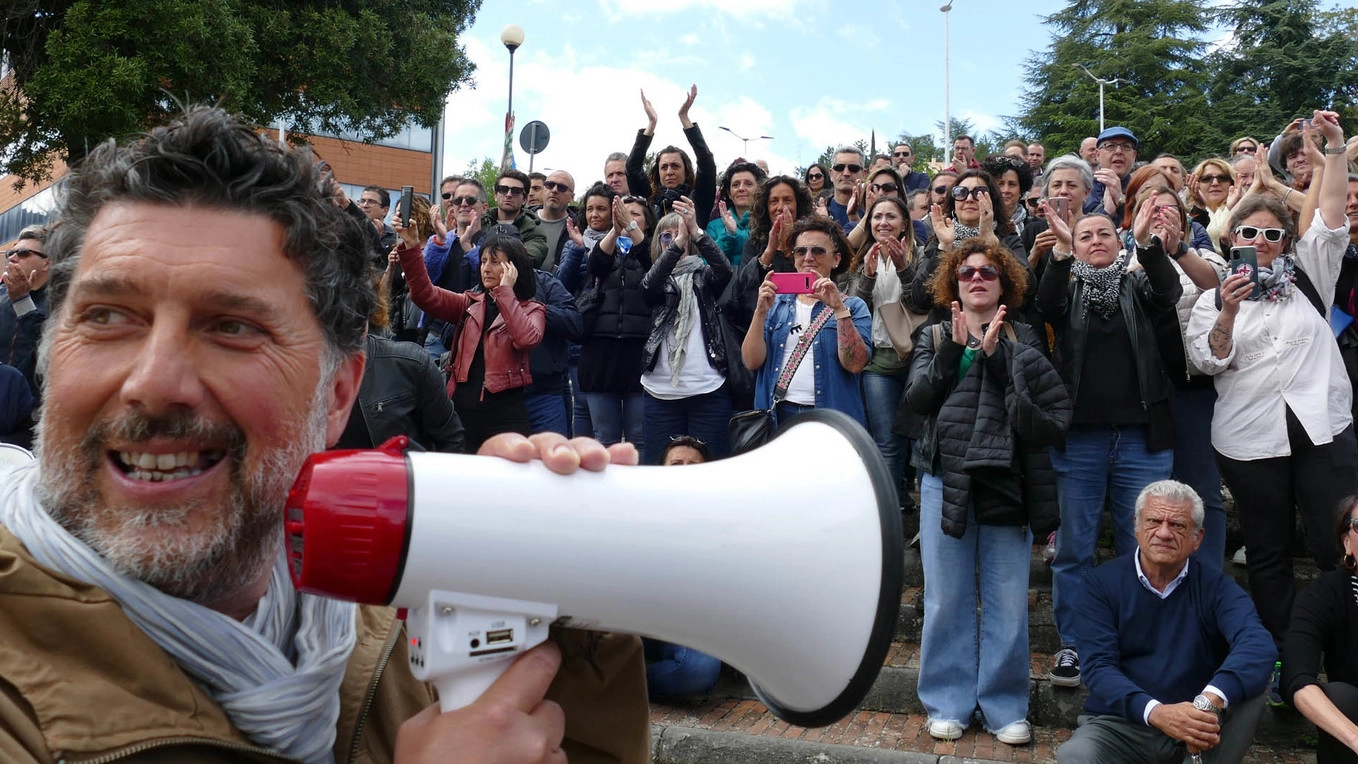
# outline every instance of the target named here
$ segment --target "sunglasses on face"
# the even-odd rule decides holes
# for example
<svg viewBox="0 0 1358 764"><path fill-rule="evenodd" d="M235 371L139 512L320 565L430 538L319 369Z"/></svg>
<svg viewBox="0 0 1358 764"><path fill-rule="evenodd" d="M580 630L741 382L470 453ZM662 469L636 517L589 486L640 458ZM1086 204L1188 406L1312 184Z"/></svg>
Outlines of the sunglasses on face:
<svg viewBox="0 0 1358 764"><path fill-rule="evenodd" d="M900 151L898 152L893 152L893 157L908 158L912 156L911 152L905 151Z"/></svg>
<svg viewBox="0 0 1358 764"><path fill-rule="evenodd" d="M524 195L525 191L522 187L511 187L500 185L494 187L495 193L510 196L520 196Z"/></svg>
<svg viewBox="0 0 1358 764"><path fill-rule="evenodd" d="M978 199L983 195L988 195L989 192L987 186L976 186L970 189L958 186L954 186L950 192L953 199L959 201L966 199L969 195L973 199Z"/></svg>
<svg viewBox="0 0 1358 764"><path fill-rule="evenodd" d="M855 174L859 172L864 168L859 164L841 164L833 165L831 169L835 172L844 172L847 168L847 172Z"/></svg>
<svg viewBox="0 0 1358 764"><path fill-rule="evenodd" d="M1238 154L1245 153L1252 154L1256 153L1257 147L1250 145L1241 145L1236 148L1235 153Z"/></svg>
<svg viewBox="0 0 1358 764"><path fill-rule="evenodd" d="M899 187L897 184L891 182L882 184L874 183L869 186L870 190L876 193L884 193L893 194L899 192Z"/></svg>
<svg viewBox="0 0 1358 764"><path fill-rule="evenodd" d="M809 257L818 259L826 256L830 252L826 248L818 246L806 247L808 246L801 246L793 249L793 253L796 258L805 259Z"/></svg>
<svg viewBox="0 0 1358 764"><path fill-rule="evenodd" d="M16 249L0 251L0 254L7 258L12 256L18 259L22 259L29 256L35 256L47 259L46 253L28 248L18 248Z"/></svg>
<svg viewBox="0 0 1358 764"><path fill-rule="evenodd" d="M454 206L475 206L480 200L474 196L463 196L453 197L445 195L444 199L450 199L450 203Z"/></svg>
<svg viewBox="0 0 1358 764"><path fill-rule="evenodd" d="M983 281L996 281L999 277L999 270L993 265L988 264L977 267L969 265L962 265L957 268L956 273L958 280L964 282L973 280L978 274Z"/></svg>
<svg viewBox="0 0 1358 764"><path fill-rule="evenodd" d="M632 195L622 196L622 201L624 204L633 203L646 203L646 199L642 197Z"/></svg>
<svg viewBox="0 0 1358 764"><path fill-rule="evenodd" d="M1287 233L1283 228L1261 228L1253 226L1240 226L1233 230L1237 237L1243 240L1250 241L1256 240L1261 234L1265 241L1271 243L1277 243L1281 241Z"/></svg>
<svg viewBox="0 0 1358 764"><path fill-rule="evenodd" d="M565 184L552 181L544 181L543 185L545 189L551 192L569 192L573 190Z"/></svg>
<svg viewBox="0 0 1358 764"><path fill-rule="evenodd" d="M941 196L947 194L949 189L949 186L940 185L932 188L932 192L936 194Z"/></svg>
<svg viewBox="0 0 1358 764"><path fill-rule="evenodd" d="M1039 198L1026 198L1024 201L1027 206L1035 209L1040 207L1042 200Z"/></svg>
<svg viewBox="0 0 1358 764"><path fill-rule="evenodd" d="M1228 176L1219 174L1213 174L1211 175L1204 175L1200 177L1200 182L1204 184L1222 183L1228 185L1232 183L1232 179Z"/></svg>
<svg viewBox="0 0 1358 764"><path fill-rule="evenodd" d="M821 173L812 173L807 175L807 180L809 181L822 180L825 176Z"/></svg>
<svg viewBox="0 0 1358 764"><path fill-rule="evenodd" d="M1349 531L1358 532L1358 516L1350 519L1345 523Z"/></svg>
<svg viewBox="0 0 1358 764"><path fill-rule="evenodd" d="M666 231L660 234L660 241L664 247L668 247L674 240L674 232Z"/></svg>

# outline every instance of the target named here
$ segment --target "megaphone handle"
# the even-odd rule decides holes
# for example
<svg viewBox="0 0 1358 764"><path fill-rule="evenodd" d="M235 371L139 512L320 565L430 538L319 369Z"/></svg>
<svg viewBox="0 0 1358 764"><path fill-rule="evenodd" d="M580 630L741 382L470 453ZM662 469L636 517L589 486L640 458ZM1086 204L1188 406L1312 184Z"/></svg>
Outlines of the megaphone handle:
<svg viewBox="0 0 1358 764"><path fill-rule="evenodd" d="M504 672L519 654L512 654L506 659L489 661L465 668L454 676L438 677L430 681L438 691L441 711L445 713L466 707L479 698Z"/></svg>

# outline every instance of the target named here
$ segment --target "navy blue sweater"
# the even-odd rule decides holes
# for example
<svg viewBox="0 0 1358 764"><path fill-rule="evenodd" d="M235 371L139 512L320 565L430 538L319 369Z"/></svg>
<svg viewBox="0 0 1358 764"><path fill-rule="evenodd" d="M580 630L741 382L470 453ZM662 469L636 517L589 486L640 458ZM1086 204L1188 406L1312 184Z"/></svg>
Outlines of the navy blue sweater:
<svg viewBox="0 0 1358 764"><path fill-rule="evenodd" d="M1262 625L1249 596L1227 576L1200 564L1190 564L1187 576L1167 599L1162 600L1139 582L1132 555L1118 558L1086 573L1076 634L1083 680L1090 690L1085 709L1092 714L1114 714L1141 723L1147 703L1152 699L1168 704L1190 701L1209 683L1222 691L1228 704L1235 704L1264 692L1277 656L1271 637Z"/></svg>

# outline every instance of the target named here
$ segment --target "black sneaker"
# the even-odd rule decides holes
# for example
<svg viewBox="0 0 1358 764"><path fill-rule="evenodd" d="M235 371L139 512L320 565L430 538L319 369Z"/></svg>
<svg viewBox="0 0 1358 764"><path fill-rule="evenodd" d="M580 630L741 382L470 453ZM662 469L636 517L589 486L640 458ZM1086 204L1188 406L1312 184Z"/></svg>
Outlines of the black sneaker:
<svg viewBox="0 0 1358 764"><path fill-rule="evenodd" d="M1081 677L1078 654L1074 648L1064 648L1055 653L1053 665L1049 673L1049 678L1053 686L1064 687L1078 687L1081 683Z"/></svg>

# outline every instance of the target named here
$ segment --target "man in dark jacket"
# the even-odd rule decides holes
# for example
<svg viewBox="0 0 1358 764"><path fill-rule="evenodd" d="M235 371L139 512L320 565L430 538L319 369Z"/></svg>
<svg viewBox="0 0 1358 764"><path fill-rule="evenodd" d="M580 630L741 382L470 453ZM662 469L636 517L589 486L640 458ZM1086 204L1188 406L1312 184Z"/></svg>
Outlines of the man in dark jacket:
<svg viewBox="0 0 1358 764"><path fill-rule="evenodd" d="M535 214L527 209L525 205L529 181L527 175L517 170L509 169L501 173L494 187L496 208L485 213L481 225L483 230L492 231L497 223L506 223L514 225L528 252L535 268L543 268L548 253L545 233L541 231Z"/></svg>
<svg viewBox="0 0 1358 764"><path fill-rule="evenodd" d="M34 397L39 396L39 386L36 372L38 347L47 313L47 290L49 262L44 249L48 231L40 226L32 226L22 230L14 248L5 252L6 264L0 289L0 361L18 369L27 381Z"/></svg>
<svg viewBox="0 0 1358 764"><path fill-rule="evenodd" d="M530 351L530 373L533 381L525 390L525 402L534 432L556 432L569 437L570 433L568 417L565 374L569 364L570 343L583 337L583 323L574 298L555 276L543 270L535 270L537 285L536 300L546 305L546 320L542 341Z"/></svg>

